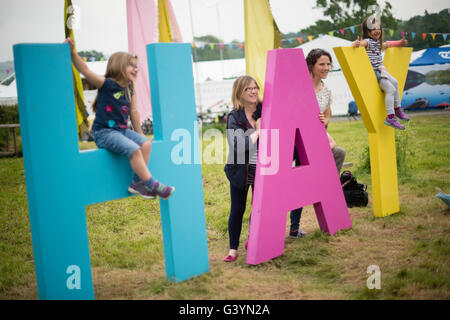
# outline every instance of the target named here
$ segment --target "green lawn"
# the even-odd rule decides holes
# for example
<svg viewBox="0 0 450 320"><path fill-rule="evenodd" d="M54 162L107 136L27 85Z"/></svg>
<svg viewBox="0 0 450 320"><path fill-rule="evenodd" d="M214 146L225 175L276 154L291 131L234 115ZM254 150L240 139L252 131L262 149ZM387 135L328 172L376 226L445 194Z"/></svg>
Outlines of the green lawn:
<svg viewBox="0 0 450 320"><path fill-rule="evenodd" d="M450 235L449 208L436 197L436 186L450 193L450 111L432 115L413 115L407 131L397 135L401 161L399 171L400 212L384 218L374 218L370 194L368 207L349 209L353 225L351 229L329 236L320 231L312 205L305 208L301 226L310 235L302 239L286 239L285 254L255 267L245 264L245 250L240 247L240 258L234 263L226 263L222 261L228 250L227 224L229 211L229 185L223 171L223 164L203 164L203 175L210 268L210 273L179 283L166 282L160 217L158 202L134 197L88 206L86 210L95 294L97 299L450 299ZM0 299L37 299L37 292L23 163L23 158L0 158ZM368 184L370 193L371 177L366 167L368 138L362 121L345 121L331 122L329 132L347 152L346 162L354 162L352 170L360 181ZM371 265L379 266L381 273L381 289L368 290L366 284L369 275L366 269ZM251 197L250 195L240 243L246 240L248 232ZM92 144L82 144L82 148L92 148ZM203 150L211 142L204 141Z"/></svg>

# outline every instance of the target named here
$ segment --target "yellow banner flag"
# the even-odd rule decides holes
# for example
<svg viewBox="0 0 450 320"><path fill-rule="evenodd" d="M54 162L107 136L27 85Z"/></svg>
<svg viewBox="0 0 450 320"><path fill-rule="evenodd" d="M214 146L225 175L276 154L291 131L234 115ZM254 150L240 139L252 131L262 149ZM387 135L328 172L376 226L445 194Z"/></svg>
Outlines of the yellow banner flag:
<svg viewBox="0 0 450 320"><path fill-rule="evenodd" d="M263 96L267 56L267 51L273 49L280 48L281 34L272 15L270 5L268 0L244 0L245 30L245 47L246 69L246 74L252 76L257 81L260 88L260 98L264 97Z"/></svg>
<svg viewBox="0 0 450 320"><path fill-rule="evenodd" d="M83 89L81 78L79 73L72 63L73 78L74 88L74 92L76 111L76 116L78 132L79 138L81 139L84 132L88 131L88 125L86 107L84 102ZM73 34L74 20L79 19L79 17L74 17L75 9L72 5L72 0L65 0L64 12L65 38L71 37L74 41L74 47L76 52L74 32Z"/></svg>
<svg viewBox="0 0 450 320"><path fill-rule="evenodd" d="M172 38L171 31L170 20L167 5L166 0L158 0L158 5L159 27L159 42L172 42Z"/></svg>

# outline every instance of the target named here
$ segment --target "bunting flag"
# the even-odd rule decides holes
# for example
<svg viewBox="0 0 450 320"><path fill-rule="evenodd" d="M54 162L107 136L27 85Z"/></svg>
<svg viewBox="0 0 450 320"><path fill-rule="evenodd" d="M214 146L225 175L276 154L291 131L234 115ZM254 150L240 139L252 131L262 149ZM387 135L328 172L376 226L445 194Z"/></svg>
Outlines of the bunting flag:
<svg viewBox="0 0 450 320"><path fill-rule="evenodd" d="M356 29L356 27L360 27L358 25L354 25L354 26L347 27L336 30L334 30L327 32L328 35L333 36L335 35L333 34L338 34L345 35L345 30L350 29L353 35L355 35ZM411 36L412 40L414 40L417 33L412 31L410 32L404 31L400 31L401 36L406 37L409 33ZM443 38L446 42L447 38L447 33L430 33L434 41L436 35L442 35ZM387 28L383 30L392 37L394 34L396 30ZM285 45L287 40L291 44L293 40L297 39L297 40L302 38L296 37L292 37L294 38L287 38L283 39ZM314 35L308 35L307 38L310 42L314 37ZM423 40L425 40L428 33L423 33L422 36ZM322 32L321 34L318 34L318 38L323 36ZM300 45L302 42L299 41Z"/></svg>
<svg viewBox="0 0 450 320"><path fill-rule="evenodd" d="M267 56L267 51L280 47L281 34L275 21L272 15L269 0L244 0L245 32L245 47L246 69L246 73L255 79L260 87L260 98L264 97L263 96Z"/></svg>
<svg viewBox="0 0 450 320"><path fill-rule="evenodd" d="M298 37L297 39L300 45L301 43L302 45L303 39L301 37Z"/></svg>
<svg viewBox="0 0 450 320"><path fill-rule="evenodd" d="M76 113L76 118L79 138L81 139L83 133L88 131L89 125L88 125L86 108L84 100L83 89L81 77L78 71L72 63L72 68L74 88L74 92ZM64 18L65 38L71 37L74 41L74 50L76 51L74 32L73 32L71 20L74 12L71 0L65 0L64 11Z"/></svg>
<svg viewBox="0 0 450 320"><path fill-rule="evenodd" d="M135 89L137 97L139 114L141 123L151 116L151 100L146 48L146 44L158 42L158 10L154 0L126 0L127 9L128 41L129 52L136 54L138 57L138 64L139 70Z"/></svg>
<svg viewBox="0 0 450 320"><path fill-rule="evenodd" d="M165 0L158 0L158 16L159 42L172 42L171 28L168 9Z"/></svg>

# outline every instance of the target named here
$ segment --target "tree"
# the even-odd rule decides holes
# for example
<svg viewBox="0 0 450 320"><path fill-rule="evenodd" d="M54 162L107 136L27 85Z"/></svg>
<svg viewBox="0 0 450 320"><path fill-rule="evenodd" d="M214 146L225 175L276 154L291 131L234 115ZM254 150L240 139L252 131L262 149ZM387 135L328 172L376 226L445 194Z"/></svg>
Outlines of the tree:
<svg viewBox="0 0 450 320"><path fill-rule="evenodd" d="M214 36L210 35L207 35L199 37L194 37L194 42L204 44L200 47L193 48L193 52L194 62L216 60L220 60L220 50L222 50L222 55L223 59L231 59L242 58L244 57L244 53L243 49L239 48L239 41L232 41L231 46L228 44L223 44L222 40ZM220 49L218 44L222 44L222 48Z"/></svg>
<svg viewBox="0 0 450 320"><path fill-rule="evenodd" d="M81 57L85 57L87 60L88 61L94 60L95 61L105 60L104 54L95 50L90 50L92 51L82 51L78 52L80 56Z"/></svg>
<svg viewBox="0 0 450 320"><path fill-rule="evenodd" d="M394 28L397 26L398 20L393 17L391 12L392 6L388 1L384 1L384 6L379 6L377 0L316 0L316 8L320 8L324 10L323 14L330 18L336 29L358 24L361 24L364 19L374 13L373 6L375 6L382 9L381 16L383 28Z"/></svg>
<svg viewBox="0 0 450 320"><path fill-rule="evenodd" d="M430 14L426 11L425 11L423 16L415 16L406 21L399 23L399 29L407 32L408 46L414 47L414 50L419 50L431 47L437 47L448 44L448 40L445 40L441 35L437 35L433 41L431 33L447 33L449 24L450 14L448 10L444 9L438 13ZM423 41L422 34L427 33L427 38ZM412 32L416 32L414 39L412 39Z"/></svg>
<svg viewBox="0 0 450 320"><path fill-rule="evenodd" d="M338 30L352 26L356 26L354 35L350 32L346 32L344 36L340 35L339 36L348 40L354 40L357 36L361 34L361 24L364 19L374 13L373 6L377 6L377 0L316 0L316 5L315 9L322 9L324 16L328 18L327 20L319 20L313 25L301 30L298 34L309 35L325 34L329 32ZM395 19L391 13L392 5L387 1L383 5L381 18L383 28L396 29L400 20Z"/></svg>

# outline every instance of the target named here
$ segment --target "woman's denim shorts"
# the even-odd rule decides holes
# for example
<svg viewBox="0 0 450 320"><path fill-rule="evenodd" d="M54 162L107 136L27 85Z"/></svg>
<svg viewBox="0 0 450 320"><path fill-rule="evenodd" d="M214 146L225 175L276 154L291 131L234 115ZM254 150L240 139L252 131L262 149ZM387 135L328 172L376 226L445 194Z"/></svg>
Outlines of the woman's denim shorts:
<svg viewBox="0 0 450 320"><path fill-rule="evenodd" d="M127 156L129 159L146 141L150 141L146 137L134 131L129 129L125 129L124 131L120 131L113 129L105 128L93 132L95 142L98 148L103 148L115 153Z"/></svg>

